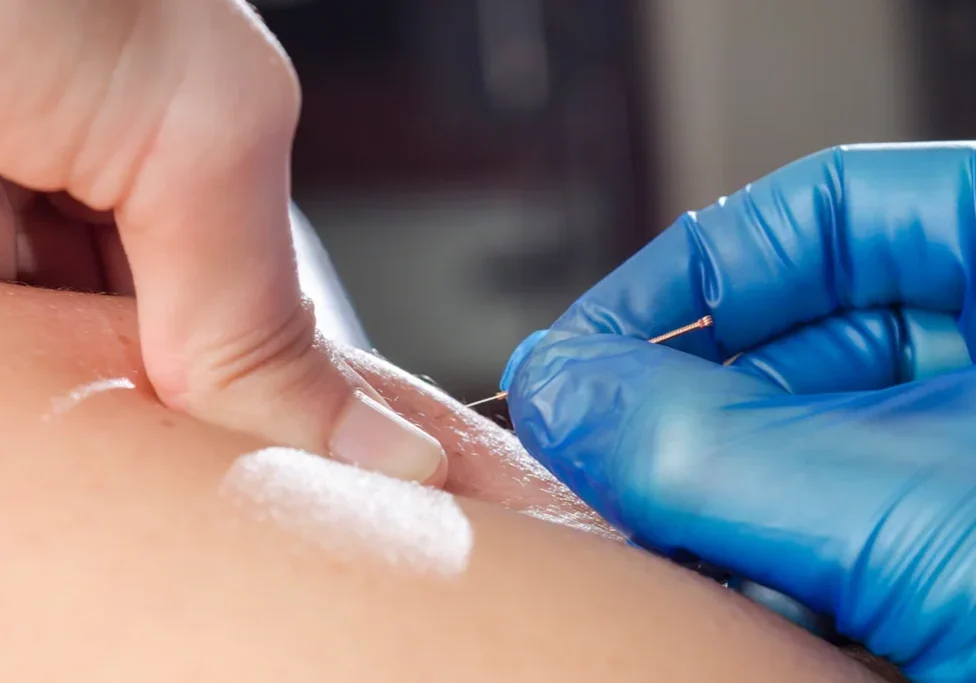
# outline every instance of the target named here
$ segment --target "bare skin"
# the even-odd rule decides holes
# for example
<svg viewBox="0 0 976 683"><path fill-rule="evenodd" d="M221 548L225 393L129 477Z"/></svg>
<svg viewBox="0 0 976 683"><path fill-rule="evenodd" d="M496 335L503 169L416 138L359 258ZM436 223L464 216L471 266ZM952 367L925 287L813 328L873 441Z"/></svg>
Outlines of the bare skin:
<svg viewBox="0 0 976 683"><path fill-rule="evenodd" d="M6 438L0 465L0 550L7 559L0 570L5 652L0 668L3 680L152 681L459 681L729 681L856 682L877 680L853 661L729 592L658 560L580 529L599 530L598 522L573 498L523 461L516 444L493 425L467 413L390 366L351 353L350 358L392 397L398 409L438 430L452 461L448 486L474 537L462 570L449 575L408 571L371 547L372 537L325 524L296 535L289 518L262 517L259 503L233 500L221 492L227 474L267 441L204 423L163 406L153 395L141 364L132 301L3 285L0 289L0 422ZM424 505L431 490L369 474L385 494L376 500L366 488L361 507L407 519ZM106 391L56 411L60 399L94 379L129 378L136 388ZM339 480L358 470L320 459ZM404 538L388 537L391 548L423 529L406 529ZM523 508L548 521L512 511Z"/></svg>

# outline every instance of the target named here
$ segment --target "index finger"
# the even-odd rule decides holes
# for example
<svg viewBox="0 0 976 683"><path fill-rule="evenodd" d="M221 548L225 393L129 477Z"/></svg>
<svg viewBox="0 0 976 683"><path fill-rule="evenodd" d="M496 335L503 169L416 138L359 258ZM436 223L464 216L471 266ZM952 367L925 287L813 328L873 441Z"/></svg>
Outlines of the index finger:
<svg viewBox="0 0 976 683"><path fill-rule="evenodd" d="M897 304L947 313L963 312L962 329L971 353L976 339L969 291L976 212L974 205L974 142L840 146L795 161L701 211L687 213L651 243L579 299L551 328L576 334L608 333L650 338L709 313L714 318L714 334L690 335L675 342L673 346L715 361L765 342L796 326L845 310Z"/></svg>

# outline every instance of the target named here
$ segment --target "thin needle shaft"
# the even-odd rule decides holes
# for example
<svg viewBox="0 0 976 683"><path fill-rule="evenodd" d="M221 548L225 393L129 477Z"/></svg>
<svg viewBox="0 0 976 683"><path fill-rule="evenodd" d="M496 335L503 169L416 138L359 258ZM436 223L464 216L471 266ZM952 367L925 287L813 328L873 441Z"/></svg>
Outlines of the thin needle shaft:
<svg viewBox="0 0 976 683"><path fill-rule="evenodd" d="M501 400L508 396L508 391L503 391L486 398L481 399L471 403L465 405L465 407L470 408L490 402L497 400Z"/></svg>
<svg viewBox="0 0 976 683"><path fill-rule="evenodd" d="M707 315L694 322L648 340L651 344L659 344L699 329L704 329L713 325L713 318L709 315ZM501 400L507 397L508 391L502 391L493 395L468 404L464 407L470 408L497 400Z"/></svg>

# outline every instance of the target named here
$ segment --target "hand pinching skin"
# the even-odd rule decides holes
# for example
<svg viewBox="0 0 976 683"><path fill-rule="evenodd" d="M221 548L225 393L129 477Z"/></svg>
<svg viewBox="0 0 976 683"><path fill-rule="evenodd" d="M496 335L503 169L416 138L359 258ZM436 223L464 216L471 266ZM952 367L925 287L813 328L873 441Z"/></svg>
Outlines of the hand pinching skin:
<svg viewBox="0 0 976 683"><path fill-rule="evenodd" d="M201 419L405 478L427 482L445 467L443 449L430 437L403 420L317 335L314 313L300 291L289 224L290 150L300 107L300 89L289 60L250 6L242 0L89 0L5 0L0 3L0 177L44 196L59 221L71 203L114 218L122 259L107 271L131 274L131 281L101 283L101 289L130 289L137 295L141 345L147 372L160 399ZM13 276L48 280L66 274L83 256L67 229L58 239L65 262L45 273L17 272ZM1 277L12 278L11 246L9 222L0 224ZM0 206L0 217L9 215L8 207Z"/></svg>

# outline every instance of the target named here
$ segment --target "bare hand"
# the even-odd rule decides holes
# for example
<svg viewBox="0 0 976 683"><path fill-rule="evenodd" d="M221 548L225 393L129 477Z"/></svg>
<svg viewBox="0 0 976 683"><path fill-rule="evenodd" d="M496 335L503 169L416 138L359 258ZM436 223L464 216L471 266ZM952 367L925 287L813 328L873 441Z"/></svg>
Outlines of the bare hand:
<svg viewBox="0 0 976 683"><path fill-rule="evenodd" d="M315 335L314 313L302 297L297 278L288 219L290 149L300 105L300 89L288 59L251 8L239 0L0 0L0 176L10 180L6 216L35 246L54 236L60 248L18 249L18 279L65 285L137 294L142 349L149 377L163 402L201 418L409 479L425 481L444 468L443 450L433 439L396 416L370 386ZM15 186L46 193L43 201Z"/></svg>

